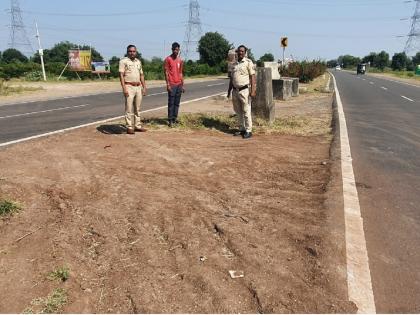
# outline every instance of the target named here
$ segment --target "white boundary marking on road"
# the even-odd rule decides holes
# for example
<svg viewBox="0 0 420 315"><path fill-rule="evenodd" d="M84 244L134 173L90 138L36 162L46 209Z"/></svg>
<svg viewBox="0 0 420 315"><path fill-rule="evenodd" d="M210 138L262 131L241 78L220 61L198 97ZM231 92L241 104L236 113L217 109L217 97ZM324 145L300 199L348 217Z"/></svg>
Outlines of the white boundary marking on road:
<svg viewBox="0 0 420 315"><path fill-rule="evenodd" d="M372 286L366 242L363 226L363 219L361 215L360 206L355 180L352 163L352 159L344 110L334 75L333 76L339 119L341 151L341 162L343 186L344 209L345 225L346 252L347 268L347 279L349 300L354 302L358 308L358 313L376 313L376 310Z"/></svg>
<svg viewBox="0 0 420 315"><path fill-rule="evenodd" d="M48 136L66 132L82 128L105 123L115 120L123 118L125 116L119 116L111 118L105 120L97 121L64 129L54 131L42 134L29 137L2 143L0 143L0 147L5 147L10 145L28 141ZM203 100L216 96L225 95L225 92L222 92L215 94L195 99L183 102L181 102L181 105ZM141 113L145 113L160 110L168 107L166 106L162 106L160 107L147 110L141 111Z"/></svg>
<svg viewBox="0 0 420 315"><path fill-rule="evenodd" d="M38 102L53 101L63 99L74 98L92 96L107 94L120 93L122 94L121 90L111 90L113 91L103 92L91 93L84 95L69 96L65 96L54 98L41 99L37 100L27 101L21 101L9 103L3 103L5 104L0 103L0 107L3 106L8 106L26 104ZM185 83L186 85L190 84L208 82L222 79L214 79L206 80L207 79L200 80L187 82ZM155 88L164 87L167 85L163 84L153 84L147 87L150 88ZM164 94L168 92L165 92L161 94ZM158 95L160 94L155 94Z"/></svg>
<svg viewBox="0 0 420 315"><path fill-rule="evenodd" d="M392 82L397 83L404 84L402 85L407 85L413 87L420 88L420 85L418 85L407 83L403 81L400 81L387 78L379 76L372 76L372 75L370 76L378 79L381 79Z"/></svg>
<svg viewBox="0 0 420 315"><path fill-rule="evenodd" d="M376 84L374 82L370 81L369 83L373 85Z"/></svg>
<svg viewBox="0 0 420 315"><path fill-rule="evenodd" d="M6 116L0 116L0 119L4 119L9 118L18 117L32 115L41 113L45 113L49 112L58 111L75 108L85 107L91 105L89 104L81 104L83 105L78 105L65 107L52 109L40 111L31 112L19 114L12 115Z"/></svg>
<svg viewBox="0 0 420 315"><path fill-rule="evenodd" d="M146 97L160 95L166 94L169 92L166 91L164 92L163 92L151 94L146 95Z"/></svg>
<svg viewBox="0 0 420 315"><path fill-rule="evenodd" d="M387 88L382 86L381 89L385 90L386 91L389 89Z"/></svg>
<svg viewBox="0 0 420 315"><path fill-rule="evenodd" d="M222 83L215 84L207 85L207 87L210 87L224 85L225 83L224 82Z"/></svg>
<svg viewBox="0 0 420 315"><path fill-rule="evenodd" d="M405 96L401 95L401 97L411 102L413 102L415 101Z"/></svg>

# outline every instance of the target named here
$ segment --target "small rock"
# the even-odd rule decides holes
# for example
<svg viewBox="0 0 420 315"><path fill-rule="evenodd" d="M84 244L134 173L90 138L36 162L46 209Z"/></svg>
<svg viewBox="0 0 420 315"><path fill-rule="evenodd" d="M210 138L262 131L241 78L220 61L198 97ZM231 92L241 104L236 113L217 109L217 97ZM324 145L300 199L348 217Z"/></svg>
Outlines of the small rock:
<svg viewBox="0 0 420 315"><path fill-rule="evenodd" d="M325 166L326 164L327 166L327 162L325 161L324 161L320 163L322 164L321 165Z"/></svg>
<svg viewBox="0 0 420 315"><path fill-rule="evenodd" d="M207 258L206 256L200 256L199 260L202 262L203 262L208 259Z"/></svg>
<svg viewBox="0 0 420 315"><path fill-rule="evenodd" d="M229 270L229 273L232 279L241 278L245 277L244 276L244 272L242 271Z"/></svg>

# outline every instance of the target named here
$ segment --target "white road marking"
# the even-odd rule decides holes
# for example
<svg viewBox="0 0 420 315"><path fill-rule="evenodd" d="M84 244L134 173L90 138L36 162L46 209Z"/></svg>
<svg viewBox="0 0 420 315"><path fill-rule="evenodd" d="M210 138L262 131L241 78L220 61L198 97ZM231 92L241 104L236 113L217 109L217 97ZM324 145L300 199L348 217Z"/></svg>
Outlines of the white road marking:
<svg viewBox="0 0 420 315"><path fill-rule="evenodd" d="M406 85L413 87L420 88L420 85L417 85L408 83L401 81L391 79L383 77L379 77L373 76L373 77L388 81L401 84Z"/></svg>
<svg viewBox="0 0 420 315"><path fill-rule="evenodd" d="M164 92L163 92L151 94L146 95L146 97L160 95L166 94L169 92L166 91Z"/></svg>
<svg viewBox="0 0 420 315"><path fill-rule="evenodd" d="M54 131L42 134L29 137L11 141L3 143L0 143L0 147L5 147L10 145L28 141L48 136L63 133L81 128L105 123L119 119L123 118L125 116L119 116L111 118L105 120L97 121L64 129ZM207 99L209 98L227 94L224 92L219 92L219 93L199 98L183 102L180 104L186 104ZM141 113L145 113L160 110L168 107L166 106L162 106L160 107L142 111Z"/></svg>
<svg viewBox="0 0 420 315"><path fill-rule="evenodd" d="M376 84L374 82L370 81L369 83L373 85Z"/></svg>
<svg viewBox="0 0 420 315"><path fill-rule="evenodd" d="M413 102L415 101L405 96L401 95L401 97L411 102Z"/></svg>
<svg viewBox="0 0 420 315"><path fill-rule="evenodd" d="M381 89L385 90L385 91L389 89L387 88L382 86Z"/></svg>
<svg viewBox="0 0 420 315"><path fill-rule="evenodd" d="M362 80L365 81L367 80L363 78Z"/></svg>
<svg viewBox="0 0 420 315"><path fill-rule="evenodd" d="M6 116L0 116L0 119L4 119L9 118L18 117L32 115L41 113L45 113L49 112L58 111L75 108L85 107L91 105L89 104L81 104L83 105L70 106L66 107L58 108L47 110L31 112L19 114L12 115Z"/></svg>
<svg viewBox="0 0 420 315"><path fill-rule="evenodd" d="M341 162L343 186L345 229L347 268L348 294L349 300L354 302L358 308L358 313L376 313L376 309L375 305L370 272L368 256L363 226L363 220L360 210L360 205L357 191L352 163L352 159L345 116L342 102L334 75L333 76L334 84L339 117L341 150Z"/></svg>
<svg viewBox="0 0 420 315"><path fill-rule="evenodd" d="M71 96L67 96L55 98L39 99L41 100L25 101L17 102L0 104L0 108L2 106L9 106L16 105L33 103L38 102L43 102L48 101L59 100L65 98L74 98L92 96L107 94L117 93L121 93L121 90L111 90L113 91L93 93L83 95ZM219 80L217 79L212 79L208 80L204 79L202 80L198 80L189 82L185 82L186 85L190 84L207 82L210 81ZM154 88L163 87L167 85L165 84L153 84L147 87L150 88Z"/></svg>
<svg viewBox="0 0 420 315"><path fill-rule="evenodd" d="M219 84L215 84L207 85L207 87L210 87L223 85L226 83L217 83Z"/></svg>

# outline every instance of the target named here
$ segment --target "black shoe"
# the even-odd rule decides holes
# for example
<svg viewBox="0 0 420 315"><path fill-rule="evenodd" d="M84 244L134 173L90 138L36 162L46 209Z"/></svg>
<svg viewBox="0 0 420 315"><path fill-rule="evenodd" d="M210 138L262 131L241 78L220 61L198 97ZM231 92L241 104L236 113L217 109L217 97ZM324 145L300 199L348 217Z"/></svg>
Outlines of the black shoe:
<svg viewBox="0 0 420 315"><path fill-rule="evenodd" d="M245 131L238 131L234 133L234 136L243 136L245 133Z"/></svg>
<svg viewBox="0 0 420 315"><path fill-rule="evenodd" d="M168 124L169 128L173 128L174 126L174 122L173 121L169 121Z"/></svg>
<svg viewBox="0 0 420 315"><path fill-rule="evenodd" d="M248 139L252 137L252 132L245 132L243 135L243 139Z"/></svg>

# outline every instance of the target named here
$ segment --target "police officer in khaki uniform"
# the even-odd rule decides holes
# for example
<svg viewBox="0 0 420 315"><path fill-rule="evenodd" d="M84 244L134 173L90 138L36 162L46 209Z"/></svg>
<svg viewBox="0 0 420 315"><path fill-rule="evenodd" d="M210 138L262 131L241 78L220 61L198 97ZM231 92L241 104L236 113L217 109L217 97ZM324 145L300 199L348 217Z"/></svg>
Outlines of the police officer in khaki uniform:
<svg viewBox="0 0 420 315"><path fill-rule="evenodd" d="M120 60L119 67L120 80L125 98L125 119L128 134L133 134L137 131L144 132L147 130L141 126L140 113L140 108L142 97L146 95L147 89L145 83L144 75L141 62L137 57L137 48L133 45L129 45L127 48L127 57L125 57Z"/></svg>
<svg viewBox="0 0 420 315"><path fill-rule="evenodd" d="M238 136L241 135L244 139L248 139L252 137L252 125L251 106L249 97L256 97L256 79L254 66L252 61L246 57L247 49L243 44L237 48L237 61L233 63L229 89L233 89L232 98L234 110L238 118L240 127L240 131L234 134Z"/></svg>

